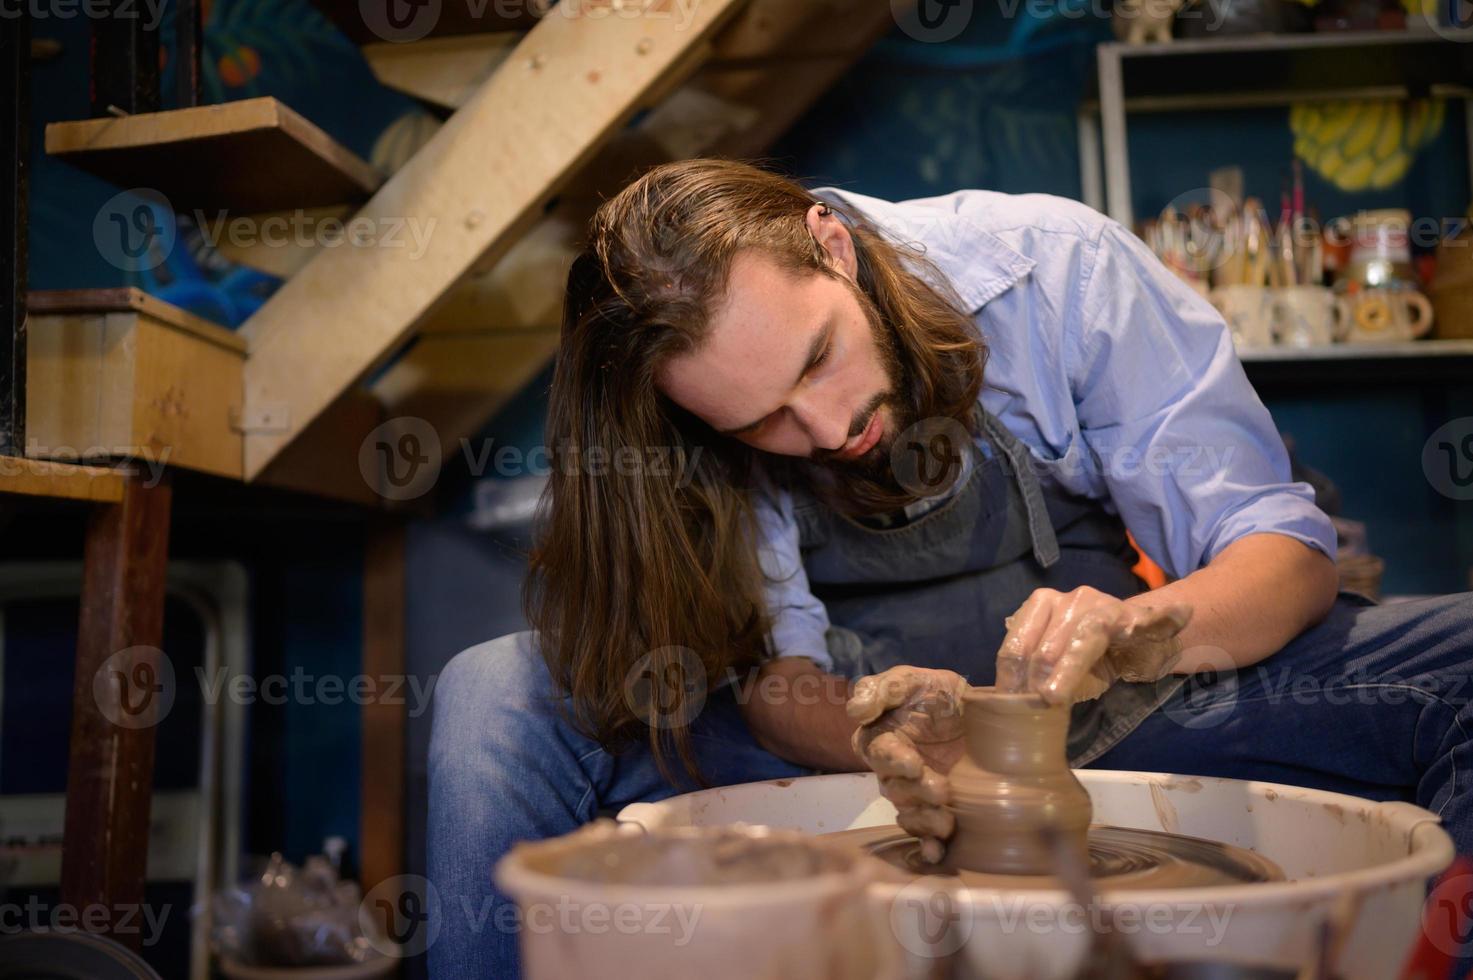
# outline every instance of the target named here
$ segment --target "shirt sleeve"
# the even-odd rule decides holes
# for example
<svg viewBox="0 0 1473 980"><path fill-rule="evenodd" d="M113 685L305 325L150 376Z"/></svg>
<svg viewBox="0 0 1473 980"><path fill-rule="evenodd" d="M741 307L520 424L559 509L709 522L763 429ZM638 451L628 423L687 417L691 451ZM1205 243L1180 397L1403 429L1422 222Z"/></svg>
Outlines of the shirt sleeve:
<svg viewBox="0 0 1473 980"><path fill-rule="evenodd" d="M767 485L753 495L759 561L764 577L764 590L770 622L773 647L778 657L807 657L825 672L833 672L833 663L825 640L829 622L825 606L811 593L799 549L799 531L790 492Z"/></svg>
<svg viewBox="0 0 1473 980"><path fill-rule="evenodd" d="M1202 567L1235 540L1252 533L1269 532L1290 536L1335 558L1335 534L1329 519L1315 504L1310 485L1291 481L1288 455L1271 417L1245 376L1225 324L1215 309L1159 262L1144 243L1116 223L1108 221L1099 233L1090 266L1085 267L1077 318L1066 318L1065 356L1082 436L1124 521L1147 554L1176 578Z"/></svg>

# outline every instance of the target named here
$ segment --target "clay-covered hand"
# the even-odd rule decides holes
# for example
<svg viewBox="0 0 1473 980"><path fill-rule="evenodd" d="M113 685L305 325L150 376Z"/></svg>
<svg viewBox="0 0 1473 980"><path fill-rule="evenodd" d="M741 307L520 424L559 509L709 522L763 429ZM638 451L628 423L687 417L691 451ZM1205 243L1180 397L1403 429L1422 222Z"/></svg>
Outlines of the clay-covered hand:
<svg viewBox="0 0 1473 980"><path fill-rule="evenodd" d="M922 859L934 863L941 859L945 841L955 830L954 816L944 807L950 798L946 775L963 754L962 697L969 685L963 676L948 670L901 666L858 680L846 709L850 718L860 723L852 739L856 753L877 773L882 794L897 807L897 824L920 839Z"/></svg>
<svg viewBox="0 0 1473 980"><path fill-rule="evenodd" d="M1035 691L1052 704L1067 703L1100 697L1115 681L1155 681L1165 676L1180 658L1181 646L1178 635L1191 619L1192 609L1187 605L1167 603L1154 606L1123 600L1086 586L1064 593L1051 589L1037 589L1006 623L1008 630L997 656L997 688L1008 692Z"/></svg>

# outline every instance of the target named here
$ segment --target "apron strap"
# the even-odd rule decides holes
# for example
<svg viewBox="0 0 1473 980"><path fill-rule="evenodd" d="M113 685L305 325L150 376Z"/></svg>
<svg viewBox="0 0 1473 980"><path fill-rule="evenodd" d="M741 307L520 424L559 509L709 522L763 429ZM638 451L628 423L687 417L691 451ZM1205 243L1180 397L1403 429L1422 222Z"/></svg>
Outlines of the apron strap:
<svg viewBox="0 0 1473 980"><path fill-rule="evenodd" d="M1034 557L1042 568L1049 568L1060 560L1060 550L1053 525L1047 511L1040 482L1031 465L1027 448L1016 438L993 415L982 408L979 401L978 407L983 428L992 441L1006 456L1010 463L1026 508Z"/></svg>

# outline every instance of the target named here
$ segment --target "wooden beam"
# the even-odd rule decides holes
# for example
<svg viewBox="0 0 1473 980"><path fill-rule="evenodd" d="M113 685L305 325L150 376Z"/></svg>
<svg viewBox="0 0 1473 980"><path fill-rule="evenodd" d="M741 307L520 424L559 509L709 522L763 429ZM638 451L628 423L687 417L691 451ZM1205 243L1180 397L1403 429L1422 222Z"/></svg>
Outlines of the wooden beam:
<svg viewBox="0 0 1473 980"><path fill-rule="evenodd" d="M121 500L126 473L112 468L88 466L0 455L0 493L7 494L98 502L116 502Z"/></svg>
<svg viewBox="0 0 1473 980"><path fill-rule="evenodd" d="M247 415L260 413L282 420L283 429L246 433L245 477L251 480L343 391L381 364L475 265L499 257L534 223L551 197L630 116L645 92L661 81L691 45L699 44L741 5L741 0L710 0L685 10L666 5L631 16L551 16L530 30L507 69L496 72L476 94L365 206L359 216L381 221L411 214L436 223L425 253L417 261L400 248L342 248L322 252L288 282L242 328L251 346L245 377Z"/></svg>
<svg viewBox="0 0 1473 980"><path fill-rule="evenodd" d="M62 901L77 909L105 909L106 932L137 950L141 933L131 918L118 920L143 904L152 787L155 725L173 691L161 655L162 630L171 492L167 478L153 487L136 475L125 480L121 501L96 506L87 529L72 712L62 863Z"/></svg>
<svg viewBox="0 0 1473 980"><path fill-rule="evenodd" d="M406 797L407 719L406 702L400 698L394 703L376 699L363 706L361 724L360 874L362 887L366 892L385 880L403 873L406 848ZM385 516L369 524L365 546L363 576L364 601L362 674L386 683L395 678L403 680L406 672L405 622L405 526L401 520Z"/></svg>
<svg viewBox="0 0 1473 980"><path fill-rule="evenodd" d="M111 118L51 123L46 128L45 151L122 187L149 187L163 194L175 210L227 210L236 215L364 200L383 180L375 169L283 103L269 96L218 104Z"/></svg>
<svg viewBox="0 0 1473 980"><path fill-rule="evenodd" d="M296 440L286 448L258 478L258 483L329 498L370 508L381 508L385 502L363 471L360 461L360 448L373 430L384 420L383 406L371 393L356 387L344 393Z"/></svg>

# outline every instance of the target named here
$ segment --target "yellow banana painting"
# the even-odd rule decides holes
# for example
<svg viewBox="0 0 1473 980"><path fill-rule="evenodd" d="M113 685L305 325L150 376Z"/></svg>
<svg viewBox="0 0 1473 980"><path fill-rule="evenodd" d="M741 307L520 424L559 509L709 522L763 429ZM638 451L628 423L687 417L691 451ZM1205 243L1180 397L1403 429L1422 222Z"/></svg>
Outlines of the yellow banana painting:
<svg viewBox="0 0 1473 980"><path fill-rule="evenodd" d="M1325 179L1344 191L1383 189L1403 179L1418 151L1440 133L1445 118L1445 101L1439 98L1404 101L1383 100L1367 101L1300 103L1292 105L1289 118L1296 155Z"/></svg>

